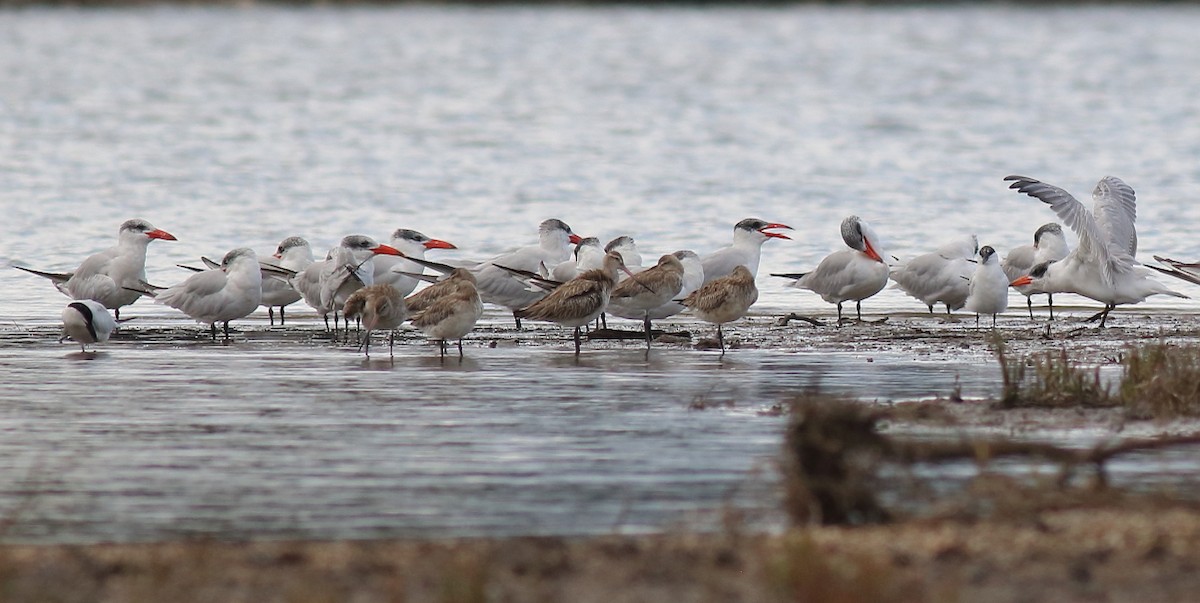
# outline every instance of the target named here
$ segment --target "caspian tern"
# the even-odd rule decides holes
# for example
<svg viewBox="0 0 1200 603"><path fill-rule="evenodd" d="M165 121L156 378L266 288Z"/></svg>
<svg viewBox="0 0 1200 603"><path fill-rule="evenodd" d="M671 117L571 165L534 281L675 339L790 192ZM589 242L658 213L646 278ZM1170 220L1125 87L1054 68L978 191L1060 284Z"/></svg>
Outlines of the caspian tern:
<svg viewBox="0 0 1200 603"><path fill-rule="evenodd" d="M262 260L262 264L280 267L298 273L313 263L314 259L309 242L302 237L292 236L281 241L272 257ZM279 307L280 324L284 325L285 315L285 307L300 300L302 294L286 280L264 274L262 282L262 294L261 305L267 307L271 324L274 325L274 308Z"/></svg>
<svg viewBox="0 0 1200 603"><path fill-rule="evenodd" d="M734 225L733 245L718 250L702 258L704 277L706 283L729 274L739 265L746 266L752 275L756 275L761 255L761 245L770 238L791 239L786 235L768 231L772 229L792 229L785 224L771 223L755 218L746 218Z"/></svg>
<svg viewBox="0 0 1200 603"><path fill-rule="evenodd" d="M63 330L60 342L70 338L81 346L81 351L86 353L86 344L102 343L108 340L111 334L116 329L116 322L102 303L93 300L86 299L70 302L62 312Z"/></svg>
<svg viewBox="0 0 1200 603"><path fill-rule="evenodd" d="M178 285L155 291L141 289L142 293L151 296L157 302L180 310L198 322L210 325L211 338L216 339L216 326L218 322L224 323L225 338L229 339L229 322L249 315L260 305L262 294L262 275L257 256L253 250L248 248L239 248L226 253L218 268L195 273Z"/></svg>
<svg viewBox="0 0 1200 603"><path fill-rule="evenodd" d="M1035 265L1061 260L1067 256L1070 250L1059 223L1046 223L1035 231L1033 244L1020 246L1010 250L1001 265L1010 282L1028 274ZM1036 293L1026 286L1017 288L1018 292L1026 297L1030 318L1033 319L1031 296ZM1048 303L1050 319L1053 320L1053 295L1048 293Z"/></svg>
<svg viewBox="0 0 1200 603"><path fill-rule="evenodd" d="M723 340L722 324L741 319L758 299L758 291L753 273L745 266L739 265L728 275L709 281L684 299L682 303L693 311L700 319L717 325L718 342L723 356L725 352Z"/></svg>
<svg viewBox="0 0 1200 603"><path fill-rule="evenodd" d="M589 323L601 314L608 305L611 293L616 284L617 270L625 270L621 255L616 252L608 252L606 256L603 268L586 272L556 288L543 298L526 307L515 311L514 315L518 318L547 321L574 328L575 354L580 355L580 327Z"/></svg>
<svg viewBox="0 0 1200 603"><path fill-rule="evenodd" d="M513 310L517 328L520 328L520 317L517 310L528 306L545 296L545 292L531 289L524 281L514 278L510 269L548 276L549 269L571 257L571 245L580 243L583 239L572 232L571 227L559 219L547 219L539 225L539 244L521 248L466 267L474 273L478 290L484 302L496 304ZM454 270L455 266L422 260L413 260L417 263L434 269L447 275Z"/></svg>
<svg viewBox="0 0 1200 603"><path fill-rule="evenodd" d="M679 258L672 254L662 255L656 265L640 272L621 281L611 293L610 304L620 306L627 312L640 312L643 317L647 352L651 343L651 323L650 312L678 297L682 289L684 280L684 267Z"/></svg>
<svg viewBox="0 0 1200 603"><path fill-rule="evenodd" d="M1134 190L1119 178L1107 176L1100 180L1093 192L1094 208L1090 213L1084 205L1063 189L1028 177L1013 175L1003 178L1013 183L1009 187L1048 204L1060 218L1078 237L1078 246L1060 261L1036 265L1028 275L1014 280L1011 284L1015 287L1030 285L1035 292L1063 292L1076 293L1105 304L1105 308L1097 315L1103 328L1109 313L1118 305L1139 303L1151 295L1162 294L1184 298L1188 297L1172 290L1150 277L1152 271L1135 260L1137 241L1135 226L1136 200Z"/></svg>
<svg viewBox="0 0 1200 603"><path fill-rule="evenodd" d="M992 315L993 329L996 325L996 315L1005 311L1008 306L1009 280L1005 274L994 249L989 246L983 246L979 252L979 258L976 269L969 282L969 292L965 305L966 311L976 312L976 326L978 326L980 313Z"/></svg>
<svg viewBox="0 0 1200 603"><path fill-rule="evenodd" d="M176 237L165 231L156 228L143 219L130 219L120 226L117 246L92 255L85 259L75 271L68 273L52 273L16 266L17 268L51 280L59 291L76 300L92 299L99 302L106 308L114 310L118 319L120 308L131 304L141 296L136 290L146 280L145 267L147 246L153 239L175 241Z"/></svg>
<svg viewBox="0 0 1200 603"><path fill-rule="evenodd" d="M473 329L483 311L482 302L475 286L475 276L467 269L457 269L449 277L424 289L412 297L423 294L422 307L419 313L414 313L411 321L413 326L422 330L427 338L439 341L440 355L444 357L448 340L457 339L461 359L463 355L462 338Z"/></svg>
<svg viewBox="0 0 1200 603"><path fill-rule="evenodd" d="M306 302L313 306L327 323L330 311L334 314L335 331L337 327L338 314L351 294L362 287L374 284L374 267L372 259L379 254L399 256L400 252L391 246L380 244L370 237L362 235L350 235L343 238L338 246L332 249L328 259L322 262L316 262L292 279L293 285L304 295ZM310 300L312 270L317 274L316 300Z"/></svg>
<svg viewBox="0 0 1200 603"><path fill-rule="evenodd" d="M920 255L891 269L890 276L905 293L922 301L932 314L934 303L944 303L947 314L964 307L969 291L969 280L974 270L974 258L978 251L978 238L973 234L948 243L933 252Z"/></svg>
<svg viewBox="0 0 1200 603"><path fill-rule="evenodd" d="M890 269L884 260L880 240L868 224L857 216L849 216L841 222L841 236L849 249L837 251L825 257L814 270L804 273L772 274L780 277L797 279L790 286L801 289L807 289L821 296L824 301L837 304L838 322L842 322L842 304L846 301L856 301L857 318L861 320L861 302L882 290L887 285Z"/></svg>
<svg viewBox="0 0 1200 603"><path fill-rule="evenodd" d="M363 327L366 331L364 346L365 355L369 360L369 348L372 330L380 329L389 331L389 355L394 357L394 340L395 330L410 316L403 297L391 284L373 284L354 291L344 303L342 311L347 323L354 318L361 318Z"/></svg>
<svg viewBox="0 0 1200 603"><path fill-rule="evenodd" d="M410 273L420 274L424 267L405 258L413 257L423 259L427 250L436 249L458 249L455 245L446 241L431 238L420 232L409 229L397 229L392 234L390 246L401 252L402 256L381 255L374 258L374 284L391 284L403 297L412 293L418 284L418 280L405 274Z"/></svg>

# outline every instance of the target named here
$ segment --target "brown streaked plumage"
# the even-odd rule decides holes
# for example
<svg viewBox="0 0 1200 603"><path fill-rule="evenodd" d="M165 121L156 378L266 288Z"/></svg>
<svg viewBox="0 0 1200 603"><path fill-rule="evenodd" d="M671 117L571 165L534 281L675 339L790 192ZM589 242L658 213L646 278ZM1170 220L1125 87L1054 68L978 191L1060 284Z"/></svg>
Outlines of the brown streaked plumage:
<svg viewBox="0 0 1200 603"><path fill-rule="evenodd" d="M611 303L627 309L643 313L646 344L649 351L651 340L651 326L650 311L655 309L671 300L681 292L683 285L684 267L679 258L671 254L661 256L656 265L624 280L611 293Z"/></svg>
<svg viewBox="0 0 1200 603"><path fill-rule="evenodd" d="M608 252L605 258L603 268L587 271L556 288L545 297L531 305L513 312L516 317L554 322L564 326L574 327L574 334L576 355L580 354L580 327L589 323L600 315L608 305L611 293L615 286L617 269L626 270L620 254L616 252Z"/></svg>
<svg viewBox="0 0 1200 603"><path fill-rule="evenodd" d="M405 298L405 303L412 317L426 309L440 298L458 289L463 288L469 285L471 289L476 290L476 280L474 274L466 268L455 268L443 279Z"/></svg>
<svg viewBox="0 0 1200 603"><path fill-rule="evenodd" d="M696 315L704 321L716 324L719 344L723 355L725 350L723 342L722 325L743 317L751 306L757 301L758 292L753 275L747 267L739 265L732 273L709 282L685 298L682 303L694 311Z"/></svg>
<svg viewBox="0 0 1200 603"><path fill-rule="evenodd" d="M408 316L408 310L400 293L393 286L386 284L362 287L350 295L343 307L343 313L347 320L360 316L366 332L364 347L366 356L369 357L369 347L371 331L378 329L385 329L389 331L389 354L392 354L394 342L394 331Z"/></svg>
<svg viewBox="0 0 1200 603"><path fill-rule="evenodd" d="M460 358L463 356L462 339L464 335L471 331L483 312L482 302L477 289L474 275L468 270L460 268L453 271L448 278L422 290L409 298L420 304L419 309L414 311L412 322L413 326L421 329L429 339L439 340L441 356L445 357L446 341L452 339L457 339Z"/></svg>

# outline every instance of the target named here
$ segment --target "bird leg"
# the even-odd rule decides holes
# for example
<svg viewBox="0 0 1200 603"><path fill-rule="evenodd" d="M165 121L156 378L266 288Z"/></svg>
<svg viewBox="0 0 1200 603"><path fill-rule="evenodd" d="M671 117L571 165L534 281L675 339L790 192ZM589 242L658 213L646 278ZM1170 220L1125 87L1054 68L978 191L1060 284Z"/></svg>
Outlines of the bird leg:
<svg viewBox="0 0 1200 603"><path fill-rule="evenodd" d="M225 321L223 326L225 342L230 340L229 321Z"/></svg>
<svg viewBox="0 0 1200 603"><path fill-rule="evenodd" d="M394 341L395 329L392 329L389 333L389 357L394 359Z"/></svg>
<svg viewBox="0 0 1200 603"><path fill-rule="evenodd" d="M462 339L460 338L457 343L458 347L460 360L464 357L462 343Z"/></svg>
<svg viewBox="0 0 1200 603"><path fill-rule="evenodd" d="M279 314L280 318L280 324L282 327L285 323L285 319L284 316L285 308L284 306L280 306L280 310Z"/></svg>
<svg viewBox="0 0 1200 603"><path fill-rule="evenodd" d="M519 331L521 328L521 320L519 316L518 317L517 312L515 309L513 312L513 316L515 321L516 327Z"/></svg>
<svg viewBox="0 0 1200 603"><path fill-rule="evenodd" d="M860 322L862 321L861 312L861 300L860 300L856 302L856 312L857 318Z"/></svg>
<svg viewBox="0 0 1200 603"><path fill-rule="evenodd" d="M645 315L644 322L645 335L646 347L648 351L651 346L651 322L648 310Z"/></svg>
<svg viewBox="0 0 1200 603"><path fill-rule="evenodd" d="M1029 315L1031 320L1034 320L1034 318L1032 310L1032 300L1031 296L1027 296L1027 303Z"/></svg>
<svg viewBox="0 0 1200 603"><path fill-rule="evenodd" d="M1049 319L1052 320L1054 319L1053 310L1053 299L1052 294L1048 294Z"/></svg>
<svg viewBox="0 0 1200 603"><path fill-rule="evenodd" d="M723 336L722 327L720 323L718 323L717 328L717 332L719 345L721 352L722 357L725 353L725 347L723 341Z"/></svg>
<svg viewBox="0 0 1200 603"><path fill-rule="evenodd" d="M212 341L216 342L216 336L217 334L216 323L214 322L210 324L210 330Z"/></svg>
<svg viewBox="0 0 1200 603"><path fill-rule="evenodd" d="M268 307L268 311L270 323L271 326L274 326L274 314L273 307L269 306Z"/></svg>
<svg viewBox="0 0 1200 603"><path fill-rule="evenodd" d="M580 327L575 327L574 330L575 354L576 356L580 356L581 344L581 338Z"/></svg>
<svg viewBox="0 0 1200 603"><path fill-rule="evenodd" d="M1103 310L1086 319L1086 322L1093 322L1099 319L1100 321L1100 327L1104 327L1106 322L1107 317L1110 311L1115 308L1115 304L1106 304Z"/></svg>

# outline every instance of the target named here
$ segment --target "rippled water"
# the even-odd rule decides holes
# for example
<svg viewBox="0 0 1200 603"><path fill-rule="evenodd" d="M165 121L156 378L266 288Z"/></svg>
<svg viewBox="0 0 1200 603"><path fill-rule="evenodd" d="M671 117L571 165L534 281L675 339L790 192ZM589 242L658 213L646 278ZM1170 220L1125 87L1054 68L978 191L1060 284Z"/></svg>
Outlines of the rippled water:
<svg viewBox="0 0 1200 603"><path fill-rule="evenodd" d="M0 262L63 270L111 242L121 220L141 215L180 239L150 247L149 280L169 284L185 276L172 265L246 244L266 252L285 236L301 233L322 249L354 231L381 237L402 226L459 244L458 257L482 257L531 240L538 221L556 215L587 236L635 235L647 259L683 247L704 253L727 243L733 222L753 215L796 226L795 241L767 243L761 268L759 312L831 312L815 296L786 289L765 273L810 267L841 244L836 225L849 212L864 216L902 259L967 230L1001 250L1024 243L1052 214L1041 203L1006 190L1001 177L1018 172L1061 185L1084 199L1101 175L1120 175L1138 191L1142 255L1200 256L1192 231L1198 220L1200 55L1194 51L1200 8L1142 6L1090 8L984 7L829 8L225 8L37 9L0 11ZM957 376L969 392L994 387L995 372L976 357L927 362L902 354L808 354L802 349L741 351L723 364L690 349L657 350L648 363L633 349L600 349L576 365L558 344L470 348L464 364L434 362L427 348L406 340L393 365L321 341L311 316L299 319L300 335L258 330L230 347L171 337L129 335L92 360L72 359L52 334L64 299L45 283L15 270L0 271L0 430L5 465L0 500L20 518L4 537L27 540L149 539L193 533L328 536L547 533L656 529L731 505L771 508L769 474L782 420L758 414L789 393L815 384L869 398L898 399L947 392ZM184 327L174 312L139 302L133 330ZM867 302L867 312L920 311L920 304L891 289ZM1151 299L1148 308L1191 309L1191 301ZM701 411L690 409L697 399L733 401Z"/></svg>

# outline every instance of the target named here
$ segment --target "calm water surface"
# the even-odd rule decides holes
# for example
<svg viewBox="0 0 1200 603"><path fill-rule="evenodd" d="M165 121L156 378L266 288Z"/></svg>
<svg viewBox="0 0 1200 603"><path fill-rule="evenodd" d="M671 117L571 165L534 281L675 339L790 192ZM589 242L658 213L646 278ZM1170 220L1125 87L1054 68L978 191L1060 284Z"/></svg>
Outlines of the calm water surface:
<svg viewBox="0 0 1200 603"><path fill-rule="evenodd" d="M148 278L159 284L183 279L175 264L245 245L267 252L283 237L301 233L323 250L350 232L385 238L395 227L413 228L460 245L453 257L483 257L532 240L537 222L556 215L587 236L635 235L648 261L680 247L709 252L727 242L733 222L752 215L796 226L795 241L767 243L762 261L758 312L832 312L813 295L786 289L765 273L811 267L840 244L836 226L850 212L870 220L896 256L907 258L967 231L1002 251L1025 242L1053 214L1039 202L1006 190L1001 177L1019 172L1063 186L1084 200L1101 175L1120 175L1138 191L1141 252L1196 259L1200 73L1200 7L642 9L637 8L39 9L0 12L0 262L63 270L111 243L121 220L141 215L180 239L151 246ZM311 317L299 318L300 334L259 331L232 346L131 335L85 361L53 341L63 298L45 283L12 269L0 271L0 459L0 504L19 519L0 537L36 541L139 540L195 534L341 537L649 531L692 520L702 525L725 505L774 508L771 469L783 420L761 413L787 394L813 385L881 401L946 393L958 378L966 393L991 391L997 375L984 357L922 359L901 353L816 355L802 350L743 350L723 363L692 349L657 350L649 362L633 349L601 348L577 365L559 344L470 349L465 363L436 363L426 347L406 341L394 362L371 361L320 340ZM186 325L174 312L139 302L133 330ZM918 303L890 289L866 303L872 313L921 310ZM1191 301L1154 299L1148 308L1191 310ZM695 400L722 402L693 411Z"/></svg>

